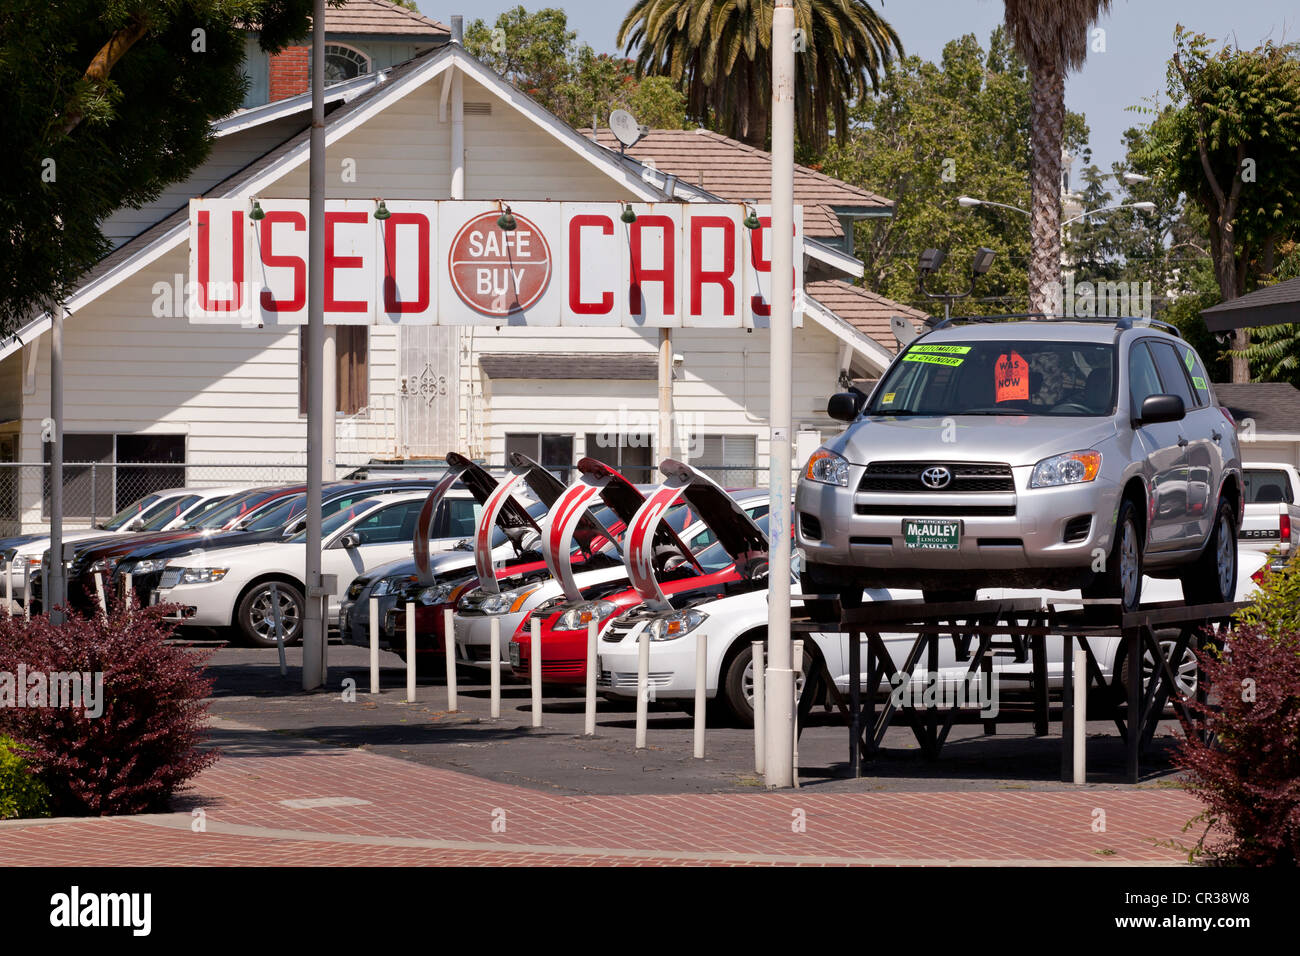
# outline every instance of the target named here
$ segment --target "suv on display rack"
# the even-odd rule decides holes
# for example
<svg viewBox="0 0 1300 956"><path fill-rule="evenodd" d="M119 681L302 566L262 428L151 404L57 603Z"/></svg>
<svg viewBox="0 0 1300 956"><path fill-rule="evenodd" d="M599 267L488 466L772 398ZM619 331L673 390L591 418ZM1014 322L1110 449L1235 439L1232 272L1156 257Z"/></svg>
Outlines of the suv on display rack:
<svg viewBox="0 0 1300 956"><path fill-rule="evenodd" d="M850 426L809 457L798 482L796 536L804 557L803 593L840 596L851 607L868 586L920 587L930 600L971 600L978 586L1082 588L1085 597L1120 598L1125 610L1139 606L1142 576L1179 578L1187 601L1199 604L1234 600L1243 499L1240 451L1232 416L1219 405L1198 354L1165 323L1140 319L1020 321L948 320L904 346L870 396L856 391L832 396L827 413ZM809 602L818 617L830 613L831 601Z"/></svg>

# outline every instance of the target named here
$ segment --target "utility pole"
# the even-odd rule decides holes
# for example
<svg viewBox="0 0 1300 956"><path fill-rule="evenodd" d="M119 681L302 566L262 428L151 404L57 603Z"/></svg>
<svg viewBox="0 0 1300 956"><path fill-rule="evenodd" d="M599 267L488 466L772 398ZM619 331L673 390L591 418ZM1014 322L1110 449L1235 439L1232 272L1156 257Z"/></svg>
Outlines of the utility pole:
<svg viewBox="0 0 1300 956"><path fill-rule="evenodd" d="M52 309L51 334L50 416L52 421L50 460L50 561L44 598L44 608L53 623L62 623L63 613L55 610L66 603L66 576L63 558L64 402L63 324L64 316L64 304L59 300Z"/></svg>
<svg viewBox="0 0 1300 956"><path fill-rule="evenodd" d="M658 371L658 418L657 457L660 461L674 456L674 447L672 421L672 394L673 356L671 330L662 327L659 331ZM653 471L645 480L654 481Z"/></svg>
<svg viewBox="0 0 1300 956"><path fill-rule="evenodd" d="M777 0L772 20L772 161L771 232L772 236L770 338L770 490L768 616L768 665L766 670L765 727L766 783L769 788L793 786L795 687L790 626L791 586L790 488L792 459L791 436L792 423L793 253L794 77L794 12L792 0Z"/></svg>
<svg viewBox="0 0 1300 956"><path fill-rule="evenodd" d="M303 653L302 684L304 690L313 690L325 683L324 664L326 625L322 613L321 591L323 398L325 197L324 56L325 0L313 0L311 70L312 112L309 148L309 285L305 364L306 368L307 418L306 463L307 468L305 604L303 618Z"/></svg>

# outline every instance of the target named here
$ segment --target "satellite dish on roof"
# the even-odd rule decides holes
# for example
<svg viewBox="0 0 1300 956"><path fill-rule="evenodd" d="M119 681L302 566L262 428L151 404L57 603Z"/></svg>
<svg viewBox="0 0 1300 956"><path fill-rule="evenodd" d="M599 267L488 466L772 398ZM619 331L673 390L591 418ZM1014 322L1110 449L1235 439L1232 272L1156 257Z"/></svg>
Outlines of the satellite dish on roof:
<svg viewBox="0 0 1300 956"><path fill-rule="evenodd" d="M618 109L611 112L608 122L609 127L620 144L620 152L634 145L649 132L649 127L638 123L634 116L629 111Z"/></svg>
<svg viewBox="0 0 1300 956"><path fill-rule="evenodd" d="M892 333L898 342L900 347L905 346L918 337L920 335L913 326L903 318L897 315L892 315L889 320Z"/></svg>

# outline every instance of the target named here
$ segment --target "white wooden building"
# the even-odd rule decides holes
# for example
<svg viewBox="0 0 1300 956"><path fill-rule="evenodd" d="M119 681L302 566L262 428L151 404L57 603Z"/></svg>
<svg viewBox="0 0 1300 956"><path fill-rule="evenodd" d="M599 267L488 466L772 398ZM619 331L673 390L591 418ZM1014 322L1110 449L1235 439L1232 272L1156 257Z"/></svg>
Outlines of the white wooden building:
<svg viewBox="0 0 1300 956"><path fill-rule="evenodd" d="M212 157L185 183L142 210L124 210L104 227L120 246L94 269L65 305L65 459L70 462L143 460L144 454L183 464L186 483L301 479L306 427L299 392L299 332L188 324L182 294L188 266L188 198L306 198L309 97L299 96L241 112L218 125ZM371 326L339 336L338 458L342 464L436 456L458 449L498 466L510 448L526 449L560 467L587 453L646 467L657 458L643 438L656 434L655 333L626 329L403 327ZM462 88L465 199L716 202L757 187L751 182L713 187L709 175L678 176L620 153L567 126L451 42L381 73L362 76L330 88L327 122L327 195L331 198L450 199L456 75ZM887 200L802 169L795 198L805 206L805 319L795 338L794 415L802 453L810 452L834 424L824 415L826 397L851 378L875 378L890 359L889 315L924 316L851 285L862 269L850 252L853 220L891 212ZM762 481L766 466L768 347L766 331L674 330L673 349L681 358L672 394L679 448L705 466L736 468L727 479ZM0 457L31 464L43 461L42 423L49 415L49 318L41 317L0 348ZM29 530L43 523L42 476L38 468L0 470L4 524ZM749 149L721 137L676 133L673 154ZM94 500L96 515L126 503L133 490L101 480ZM704 168L762 165L764 155L751 150L735 161L705 157ZM71 524L81 518L69 493Z"/></svg>

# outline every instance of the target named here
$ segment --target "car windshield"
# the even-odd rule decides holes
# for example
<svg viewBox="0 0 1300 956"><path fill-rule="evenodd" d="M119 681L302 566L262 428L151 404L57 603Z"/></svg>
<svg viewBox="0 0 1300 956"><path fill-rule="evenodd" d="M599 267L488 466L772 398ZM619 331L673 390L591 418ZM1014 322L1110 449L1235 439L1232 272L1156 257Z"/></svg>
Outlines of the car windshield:
<svg viewBox="0 0 1300 956"><path fill-rule="evenodd" d="M1246 489L1246 499L1249 504L1268 503L1293 503L1290 483L1285 472L1280 470L1248 469L1243 472Z"/></svg>
<svg viewBox="0 0 1300 956"><path fill-rule="evenodd" d="M149 531L156 531L161 529L171 522L180 517L199 500L200 495L187 495L179 497L170 498L160 503L143 515L143 529Z"/></svg>
<svg viewBox="0 0 1300 956"><path fill-rule="evenodd" d="M296 494L271 504L248 520L243 529L250 531L262 531L273 530L283 527L305 510L306 494Z"/></svg>
<svg viewBox="0 0 1300 956"><path fill-rule="evenodd" d="M280 489L269 488L246 493L230 499L220 507L211 510L186 526L190 529L219 529L283 493Z"/></svg>
<svg viewBox="0 0 1300 956"><path fill-rule="evenodd" d="M1115 404L1114 371L1115 349L1107 344L1068 342L965 341L939 344L921 341L908 348L876 389L867 414L890 416L1004 415L1009 416L1100 416L1112 414Z"/></svg>
<svg viewBox="0 0 1300 956"><path fill-rule="evenodd" d="M366 499L355 503L347 508L339 510L322 521L321 530L322 541L326 539L356 517L377 506L380 502L373 499ZM306 531L305 529L288 540L297 543L306 543Z"/></svg>
<svg viewBox="0 0 1300 956"><path fill-rule="evenodd" d="M161 496L157 494L149 494L130 504L108 520L101 524L102 530L118 530L132 520L143 515L146 510L159 503Z"/></svg>

